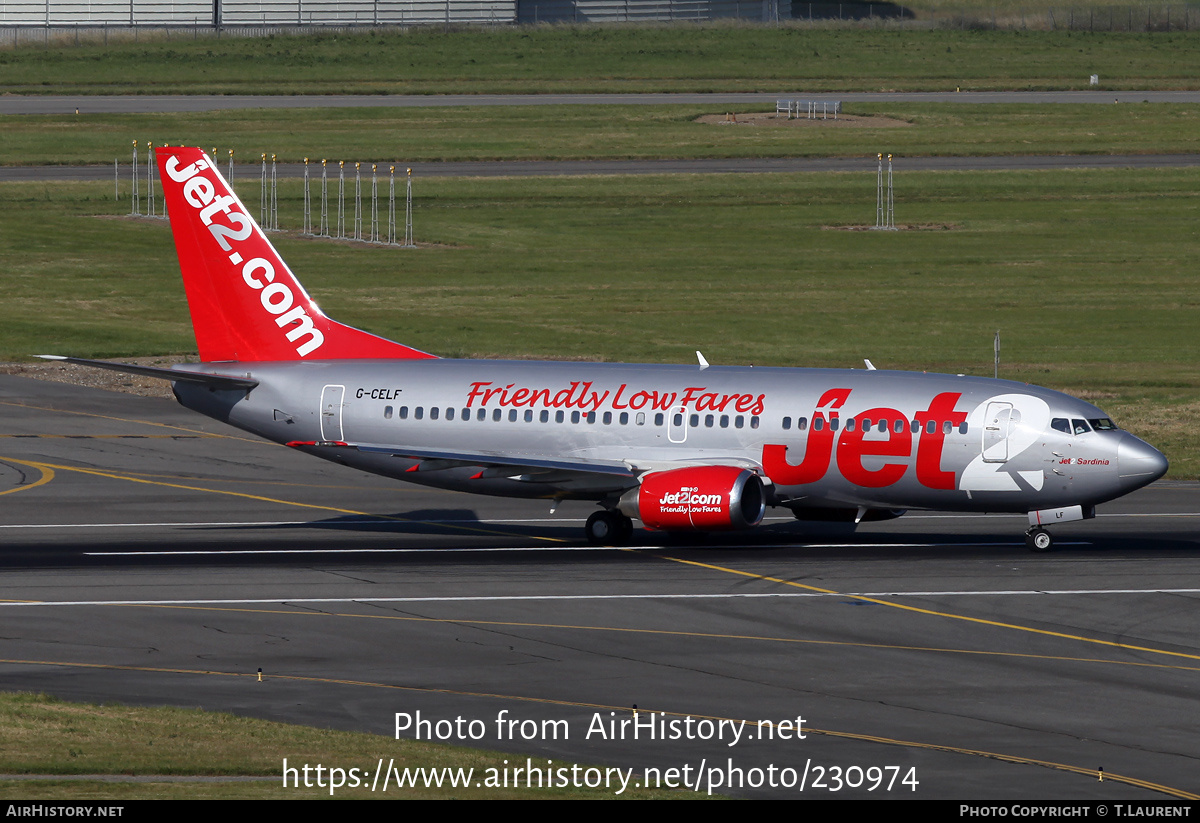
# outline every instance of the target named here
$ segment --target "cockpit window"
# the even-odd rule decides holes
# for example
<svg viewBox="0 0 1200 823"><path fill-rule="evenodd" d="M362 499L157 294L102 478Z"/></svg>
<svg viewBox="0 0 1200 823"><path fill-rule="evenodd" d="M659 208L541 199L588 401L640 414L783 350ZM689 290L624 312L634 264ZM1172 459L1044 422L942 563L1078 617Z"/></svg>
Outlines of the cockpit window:
<svg viewBox="0 0 1200 823"><path fill-rule="evenodd" d="M1118 430L1118 428L1112 420L1105 417L1106 418L1090 419L1089 422L1094 430L1099 431L1109 431Z"/></svg>
<svg viewBox="0 0 1200 823"><path fill-rule="evenodd" d="M1072 424L1073 432L1077 435L1090 432L1091 429L1086 420L1078 419L1072 419Z"/></svg>
<svg viewBox="0 0 1200 823"><path fill-rule="evenodd" d="M1066 418L1053 418L1051 421L1051 429L1064 433L1071 433L1071 428L1069 422Z"/></svg>

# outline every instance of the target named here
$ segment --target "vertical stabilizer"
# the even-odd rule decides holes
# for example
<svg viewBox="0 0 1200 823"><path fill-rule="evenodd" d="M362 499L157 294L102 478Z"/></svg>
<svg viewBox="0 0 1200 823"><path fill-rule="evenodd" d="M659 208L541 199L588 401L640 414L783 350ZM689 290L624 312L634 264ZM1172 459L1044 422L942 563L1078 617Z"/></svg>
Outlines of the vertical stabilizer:
<svg viewBox="0 0 1200 823"><path fill-rule="evenodd" d="M266 361L356 359L422 359L434 356L339 323L328 318L310 298L208 156L199 148L156 148L157 159L201 361Z"/></svg>

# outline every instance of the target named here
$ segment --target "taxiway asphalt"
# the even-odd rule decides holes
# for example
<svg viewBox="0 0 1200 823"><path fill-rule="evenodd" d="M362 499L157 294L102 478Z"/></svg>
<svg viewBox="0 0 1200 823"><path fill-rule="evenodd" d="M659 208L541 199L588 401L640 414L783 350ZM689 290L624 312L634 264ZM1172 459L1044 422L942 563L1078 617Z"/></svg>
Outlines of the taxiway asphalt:
<svg viewBox="0 0 1200 823"><path fill-rule="evenodd" d="M876 157L827 157L823 158L729 158L617 160L477 161L416 162L409 164L415 177L505 177L670 174L759 174L813 172L853 172L874 173L878 166ZM1163 155L1056 155L905 157L897 162L904 171L1009 171L1086 168L1180 168L1200 166L1200 154L1167 154ZM112 166L0 166L0 182L40 181L111 181L115 177ZM281 163L275 168L279 178L303 178L305 170L301 163ZM259 164L237 164L234 170L234 180L257 179L261 171ZM129 175L129 164L120 166L120 175ZM320 167L314 163L309 172L315 175Z"/></svg>
<svg viewBox="0 0 1200 823"><path fill-rule="evenodd" d="M589 506L482 498L409 486L326 463L246 435L161 400L0 375L0 673L7 689L37 690L73 699L193 706L382 735L378 745L356 768L388 755L398 712L431 720L480 720L481 746L522 753L535 765L581 763L691 769L691 775L808 774L804 796L1005 799L1157 800L1199 796L1200 723L1193 708L1200 663L1200 486L1167 481L1102 507L1097 520L1060 527L1055 552L1035 556L1023 547L1024 517L918 514L849 531L776 519L758 531L702 541L643 536L629 550L589 549L580 533ZM724 739L613 739L608 721L630 719L632 704L685 732L724 728ZM917 788L832 790L834 768L916 770ZM735 795L797 797L797 788L720 788ZM536 734L504 733L496 719L538 721ZM777 724L745 727L735 745L719 719ZM781 725L802 716L804 740ZM556 738L540 721L565 720Z"/></svg>
<svg viewBox="0 0 1200 823"><path fill-rule="evenodd" d="M874 92L812 93L782 90L778 92L735 93L502 94L350 95L9 95L0 97L0 114L117 113L159 113L257 109L334 108L412 108L468 106L591 105L768 105L782 99L799 99L819 101L982 104L1073 104L1200 103L1200 90L1069 91L919 92Z"/></svg>
<svg viewBox="0 0 1200 823"><path fill-rule="evenodd" d="M803 98L814 101L1039 105L1066 104L1118 105L1144 103L1200 103L1200 91L1088 91L931 92L776 93L384 95L36 95L0 97L0 115L83 113L165 113L221 110L380 107L386 108L551 105L704 105L759 106L783 99ZM417 177L607 175L611 174L744 173L872 171L877 167L874 157L848 158L761 158L544 161L471 161L410 164ZM1141 155L920 157L903 158L904 170L967 171L1129 167L1186 167L1200 165L1198 154ZM0 181L110 180L114 170L108 166L58 166L36 167L0 166ZM304 176L303 164L279 164L276 174L287 179ZM259 164L235 165L235 178L259 175Z"/></svg>

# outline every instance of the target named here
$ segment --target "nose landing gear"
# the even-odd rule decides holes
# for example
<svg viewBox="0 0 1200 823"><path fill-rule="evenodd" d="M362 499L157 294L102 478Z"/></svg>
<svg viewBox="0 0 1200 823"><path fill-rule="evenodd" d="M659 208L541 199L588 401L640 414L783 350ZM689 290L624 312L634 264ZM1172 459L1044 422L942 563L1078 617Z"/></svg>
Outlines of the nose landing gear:
<svg viewBox="0 0 1200 823"><path fill-rule="evenodd" d="M1072 505L1058 508L1028 511L1030 528L1026 533L1026 545L1033 552L1046 552L1052 550L1053 538L1044 528L1043 523L1051 523L1056 524L1091 519L1095 517L1095 505Z"/></svg>
<svg viewBox="0 0 1200 823"><path fill-rule="evenodd" d="M1050 551L1053 544L1053 539L1049 532L1041 527L1032 527L1026 533L1026 543L1028 548L1032 551L1041 553Z"/></svg>

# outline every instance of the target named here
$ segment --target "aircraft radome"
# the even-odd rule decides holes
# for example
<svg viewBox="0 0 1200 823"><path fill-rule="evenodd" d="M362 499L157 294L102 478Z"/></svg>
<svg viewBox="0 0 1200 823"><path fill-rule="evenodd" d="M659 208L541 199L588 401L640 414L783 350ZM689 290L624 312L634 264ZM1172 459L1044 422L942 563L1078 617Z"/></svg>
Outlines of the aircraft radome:
<svg viewBox="0 0 1200 823"><path fill-rule="evenodd" d="M858 521L896 517L908 509L1029 514L1028 546L1047 551L1053 541L1045 526L1094 517L1095 506L1146 485L1165 474L1168 462L1158 450L1114 425L1100 408L1060 392L1008 381L968 376L869 370L728 367L699 365L648 365L443 359L332 321L312 301L209 158L197 148L157 148L157 156L201 362L165 369L69 358L63 360L170 379L180 404L273 441L359 469L433 487L512 497L593 500L601 506L586 522L586 536L594 544L624 544L631 538L634 518L651 530L694 531L748 528L760 524L767 506L787 508L802 520Z"/></svg>

